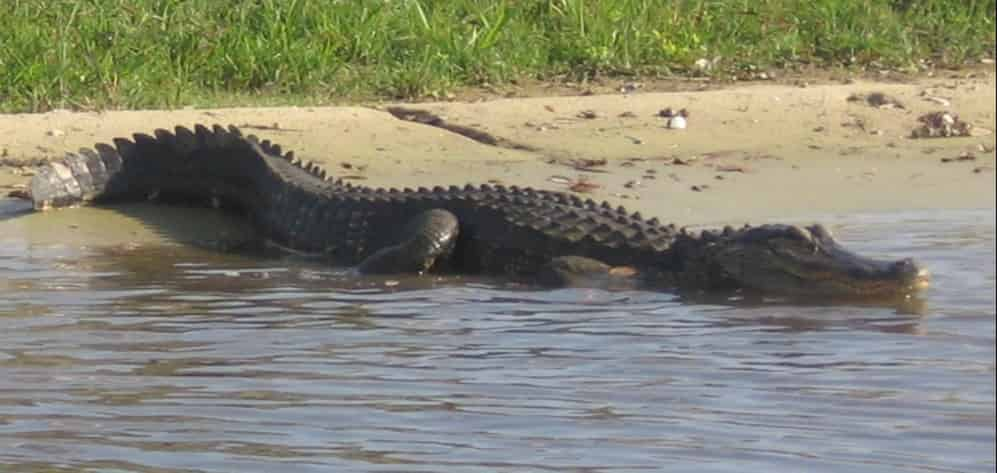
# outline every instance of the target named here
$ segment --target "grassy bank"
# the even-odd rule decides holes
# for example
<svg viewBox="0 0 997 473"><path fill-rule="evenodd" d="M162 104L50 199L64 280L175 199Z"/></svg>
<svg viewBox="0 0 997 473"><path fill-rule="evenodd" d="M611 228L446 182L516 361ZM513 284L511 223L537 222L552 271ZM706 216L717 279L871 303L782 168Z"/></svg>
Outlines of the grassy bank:
<svg viewBox="0 0 997 473"><path fill-rule="evenodd" d="M440 94L461 86L508 82L519 78L586 77L620 74L697 74L696 60L720 58L708 74L726 75L747 68L784 68L798 65L913 68L925 60L937 65L958 65L994 55L995 0L740 0L722 1L700 0L255 0L5 0L0 17L0 110L36 111L54 108L153 108L211 104L318 103L354 98L408 98Z"/></svg>

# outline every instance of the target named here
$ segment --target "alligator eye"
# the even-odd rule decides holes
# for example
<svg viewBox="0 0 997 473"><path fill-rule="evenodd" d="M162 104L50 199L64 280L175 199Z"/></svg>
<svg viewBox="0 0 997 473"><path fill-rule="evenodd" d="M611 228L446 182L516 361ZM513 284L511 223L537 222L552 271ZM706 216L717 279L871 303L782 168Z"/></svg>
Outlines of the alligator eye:
<svg viewBox="0 0 997 473"><path fill-rule="evenodd" d="M820 224L815 224L807 227L814 239L819 240L828 240L833 239L833 234L827 228Z"/></svg>
<svg viewBox="0 0 997 473"><path fill-rule="evenodd" d="M810 234L810 233L801 228L797 226L789 226L786 231L786 237L795 240L805 242L814 242Z"/></svg>
<svg viewBox="0 0 997 473"><path fill-rule="evenodd" d="M819 242L815 240L808 230L797 226L787 226L783 228L782 237L792 241L797 242L802 246L808 249L815 254L819 253L820 249Z"/></svg>

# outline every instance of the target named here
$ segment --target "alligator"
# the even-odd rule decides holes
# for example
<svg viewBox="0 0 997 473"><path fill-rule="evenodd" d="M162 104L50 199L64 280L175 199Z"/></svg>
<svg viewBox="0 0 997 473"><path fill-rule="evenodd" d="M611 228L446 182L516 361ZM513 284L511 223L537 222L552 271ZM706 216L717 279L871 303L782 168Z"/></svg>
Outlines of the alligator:
<svg viewBox="0 0 997 473"><path fill-rule="evenodd" d="M928 272L911 259L879 260L861 256L842 247L825 227L771 224L695 232L573 194L513 186L489 185L394 189L372 188L329 177L318 165L301 161L271 141L244 134L236 127L196 125L192 130L182 126L113 140L113 144L98 143L43 166L31 181L30 192L35 209L173 196L238 210L248 217L263 239L290 250L321 256L334 264L351 266L360 274L447 272L504 275L554 285L570 285L592 280L635 279L644 284L681 291L733 290L766 295L843 298L891 298L909 295L928 284Z"/></svg>

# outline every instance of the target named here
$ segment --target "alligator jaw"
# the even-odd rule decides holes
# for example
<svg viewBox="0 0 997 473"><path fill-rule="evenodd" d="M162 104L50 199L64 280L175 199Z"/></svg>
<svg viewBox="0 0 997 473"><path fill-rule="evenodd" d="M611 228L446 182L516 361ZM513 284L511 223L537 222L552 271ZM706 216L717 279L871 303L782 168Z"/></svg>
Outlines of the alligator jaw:
<svg viewBox="0 0 997 473"><path fill-rule="evenodd" d="M928 286L930 273L910 258L894 261L873 259L857 254L841 246L823 226L815 225L806 228L783 225L765 225L698 238L703 267L710 267L710 285L742 288L754 292L795 297L842 299L890 299L907 296Z"/></svg>

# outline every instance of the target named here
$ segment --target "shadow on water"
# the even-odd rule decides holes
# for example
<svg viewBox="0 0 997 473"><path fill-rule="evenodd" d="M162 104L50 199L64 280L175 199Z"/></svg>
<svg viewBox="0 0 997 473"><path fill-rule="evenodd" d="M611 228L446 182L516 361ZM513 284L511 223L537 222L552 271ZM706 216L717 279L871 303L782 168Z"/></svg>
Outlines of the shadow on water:
<svg viewBox="0 0 997 473"><path fill-rule="evenodd" d="M0 222L11 219L20 217L29 213L33 212L33 208L30 202L25 200L4 198L0 198Z"/></svg>
<svg viewBox="0 0 997 473"><path fill-rule="evenodd" d="M150 203L130 203L101 206L90 206L34 212L29 201L7 199L0 199L0 230L11 237L18 236L31 244L94 247L121 245L182 244L224 251L260 247L259 238L250 223L237 213L221 211L197 206L165 205Z"/></svg>
<svg viewBox="0 0 997 473"><path fill-rule="evenodd" d="M216 232L187 212L176 214L199 238L136 214L111 217L81 209L53 214L55 225L27 215L0 219L0 464L12 471L147 471L151 472L390 471L520 472L525 471L824 471L993 471L994 429L994 228L992 211L850 216L834 230L860 252L915 256L933 270L935 282L910 308L750 299L745 297L692 297L652 291L540 290L499 280L461 278L359 279L313 260L163 243L163 239L211 241Z"/></svg>
<svg viewBox="0 0 997 473"><path fill-rule="evenodd" d="M839 329L843 328L879 330L900 333L917 333L918 323L921 318L930 313L930 306L923 294L917 293L886 300L838 299L810 299L774 298L761 296L734 294L706 294L686 295L681 298L682 303L695 305L704 304L728 308L738 315L722 324L757 324L763 326L780 327L784 330L792 332ZM868 314L876 314L873 318Z"/></svg>
<svg viewBox="0 0 997 473"><path fill-rule="evenodd" d="M299 295L288 305L278 297L268 311L295 311L303 299L314 305L330 304L339 319L346 320L370 316L391 317L423 317L435 315L417 310L379 313L376 309L380 301L408 302L416 308L459 290L466 297L451 301L468 313L473 313L477 304L494 303L526 318L535 317L538 310L577 314L579 310L598 313L609 310L667 320L672 314L696 313L702 328L756 327L760 330L795 332L844 330L871 330L896 333L918 334L918 324L927 307L924 298L915 297L898 302L798 301L742 297L738 295L679 295L666 292L575 289L550 290L497 278L460 276L356 276L345 268L332 268L315 259L294 257L261 257L258 252L245 250L220 252L215 249L196 246L166 245L135 246L120 245L91 247L81 256L61 259L60 267L63 272L87 275L82 281L83 290L99 292L123 290L111 304L118 313L166 316L190 313L198 303L218 299L229 301L233 313L253 317L262 307L259 302L244 302L266 292ZM655 300L653 313L641 312L645 300Z"/></svg>

